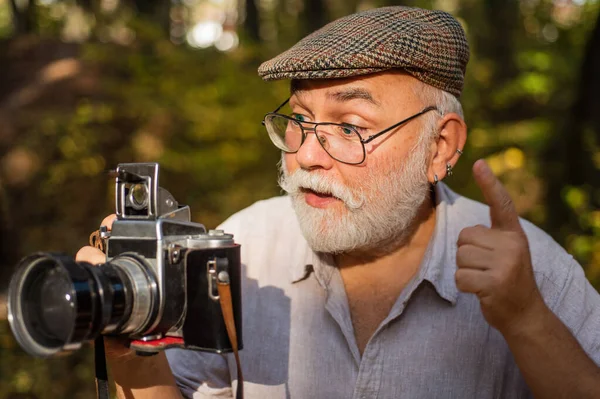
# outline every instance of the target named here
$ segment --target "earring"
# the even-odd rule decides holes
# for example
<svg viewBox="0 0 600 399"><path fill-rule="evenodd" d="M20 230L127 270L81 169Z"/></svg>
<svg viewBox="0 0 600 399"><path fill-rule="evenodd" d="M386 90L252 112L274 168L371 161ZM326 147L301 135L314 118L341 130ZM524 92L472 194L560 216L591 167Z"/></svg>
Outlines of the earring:
<svg viewBox="0 0 600 399"><path fill-rule="evenodd" d="M438 182L438 178L437 174L434 174L434 177L433 186L436 186Z"/></svg>
<svg viewBox="0 0 600 399"><path fill-rule="evenodd" d="M447 176L452 176L453 173L452 166L450 163L447 163L446 168Z"/></svg>
<svg viewBox="0 0 600 399"><path fill-rule="evenodd" d="M460 149L457 149L456 152L460 155L464 154L462 153L464 152Z"/></svg>

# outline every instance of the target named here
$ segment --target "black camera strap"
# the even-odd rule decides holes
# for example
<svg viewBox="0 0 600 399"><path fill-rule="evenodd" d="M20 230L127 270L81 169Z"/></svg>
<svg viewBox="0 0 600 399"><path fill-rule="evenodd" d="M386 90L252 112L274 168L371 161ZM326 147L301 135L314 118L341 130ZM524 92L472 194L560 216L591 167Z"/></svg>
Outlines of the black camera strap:
<svg viewBox="0 0 600 399"><path fill-rule="evenodd" d="M99 399L110 399L109 394L108 376L106 363L104 339L102 334L95 339L94 344L95 381L96 382L97 398ZM103 252L106 250L106 244L100 233L100 230L96 230L89 236L89 244Z"/></svg>
<svg viewBox="0 0 600 399"><path fill-rule="evenodd" d="M234 354L236 363L238 380L237 384L236 399L243 399L243 377L238 350L238 345L237 334L235 325L233 307L231 291L229 281L228 279L223 280L219 278L217 284L219 300L223 316L227 332Z"/></svg>
<svg viewBox="0 0 600 399"><path fill-rule="evenodd" d="M102 334L94 341L95 365L95 376L97 395L97 399L109 399L109 390L107 370L106 364L105 351L104 340Z"/></svg>

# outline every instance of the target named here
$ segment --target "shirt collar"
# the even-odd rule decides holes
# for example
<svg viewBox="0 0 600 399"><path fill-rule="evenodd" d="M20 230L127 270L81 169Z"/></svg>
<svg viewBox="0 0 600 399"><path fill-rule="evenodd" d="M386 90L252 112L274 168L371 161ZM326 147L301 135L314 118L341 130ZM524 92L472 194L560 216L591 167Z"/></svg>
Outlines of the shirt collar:
<svg viewBox="0 0 600 399"><path fill-rule="evenodd" d="M456 240L451 238L457 236L452 232L448 222L448 217L454 194L446 185L440 182L435 187L436 215L436 225L427 249L417 279L429 281L434 287L439 296L455 305L458 293L454 277L456 269ZM296 283L309 277L315 270L328 263L322 259L323 255L318 254L311 250L303 236L298 242L298 245L303 245L305 249L303 253L291 267L291 282ZM317 273L319 279L326 279L330 273ZM323 285L324 281L320 281Z"/></svg>
<svg viewBox="0 0 600 399"><path fill-rule="evenodd" d="M456 240L452 238L456 236L449 221L450 208L452 202L451 198L453 194L446 185L440 182L435 187L436 217L436 225L431 239L422 262L422 272L423 279L429 281L434 287L440 296L454 305L458 296L458 292L455 281L456 263L456 251L457 249Z"/></svg>

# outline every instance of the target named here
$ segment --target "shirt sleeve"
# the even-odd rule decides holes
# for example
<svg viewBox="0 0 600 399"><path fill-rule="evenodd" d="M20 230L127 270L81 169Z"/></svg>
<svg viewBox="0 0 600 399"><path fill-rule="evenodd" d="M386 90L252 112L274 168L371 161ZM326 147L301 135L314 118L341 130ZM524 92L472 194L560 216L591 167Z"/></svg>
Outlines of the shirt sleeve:
<svg viewBox="0 0 600 399"><path fill-rule="evenodd" d="M231 379L227 359L224 355L201 352L193 350L175 349L170 349L166 351L166 355L180 391L185 398L192 399L217 398L233 398L233 393L231 385Z"/></svg>
<svg viewBox="0 0 600 399"><path fill-rule="evenodd" d="M555 313L571 331L582 347L588 355L596 364L600 365L600 295L587 279L581 266L572 258L570 258L570 266L565 283L553 307Z"/></svg>

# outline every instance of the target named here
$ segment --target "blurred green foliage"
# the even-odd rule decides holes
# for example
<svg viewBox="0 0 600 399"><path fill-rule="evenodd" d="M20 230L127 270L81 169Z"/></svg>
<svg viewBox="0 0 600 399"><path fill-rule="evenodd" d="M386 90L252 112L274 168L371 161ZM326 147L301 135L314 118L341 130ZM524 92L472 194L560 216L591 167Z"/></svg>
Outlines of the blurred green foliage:
<svg viewBox="0 0 600 399"><path fill-rule="evenodd" d="M86 399L94 397L95 392L91 350L83 350L74 355L50 359L34 359L25 355L12 338L8 325L5 321L0 321L0 397L7 399L60 398ZM28 394L31 396L17 396L17 394Z"/></svg>
<svg viewBox="0 0 600 399"><path fill-rule="evenodd" d="M57 250L72 253L87 242L87 236L114 207L113 182L106 172L121 162L160 161L162 183L181 203L190 204L194 220L213 228L231 214L257 200L279 194L276 182L279 153L270 143L260 123L262 116L280 104L288 94L287 82L264 83L255 74L259 64L299 39L309 25L310 11L293 10L284 2L271 2L262 11L260 41L251 41L240 27L242 42L237 49L224 53L213 48L201 50L173 44L159 24L124 7L111 16L95 15L90 38L79 44L62 43L59 39L74 1L36 8L38 34L17 35L11 28L9 2L0 0L0 37L7 37L0 45L0 223L1 243L0 275L4 277L22 255L41 250ZM476 159L484 156L509 189L520 213L548 231L584 265L592 282L600 285L600 191L596 181L571 181L561 177L568 164L548 150L574 134L567 123L578 93L578 81L589 37L594 30L600 5L597 1L577 2L544 0L500 1L455 0L451 1L330 1L328 19L365 7L399 3L444 9L459 17L468 34L472 52L462 100L469 129L468 145L448 184L458 192L482 200L469 170ZM12 392L36 394L38 398L91 398L94 390L90 351L85 349L69 357L39 361L25 356L9 334L7 324L0 321L0 399ZM600 169L599 131L592 127L582 133L584 146L563 149L592 162L596 172ZM128 40L117 43L102 39L102 27L126 27ZM91 11L79 9L88 20Z"/></svg>

